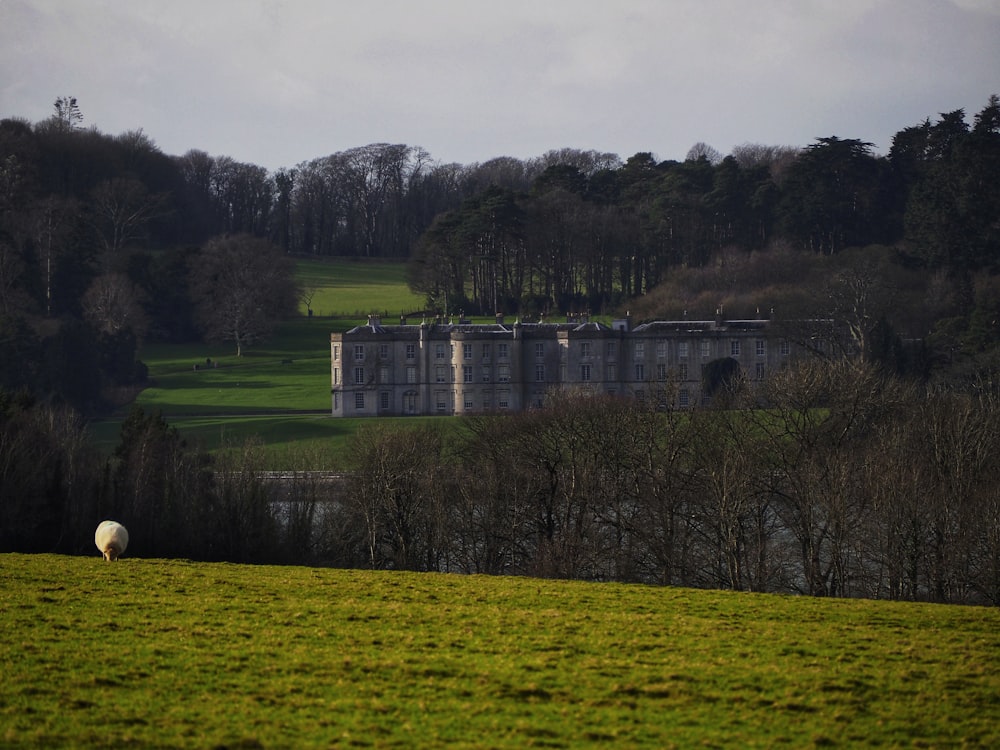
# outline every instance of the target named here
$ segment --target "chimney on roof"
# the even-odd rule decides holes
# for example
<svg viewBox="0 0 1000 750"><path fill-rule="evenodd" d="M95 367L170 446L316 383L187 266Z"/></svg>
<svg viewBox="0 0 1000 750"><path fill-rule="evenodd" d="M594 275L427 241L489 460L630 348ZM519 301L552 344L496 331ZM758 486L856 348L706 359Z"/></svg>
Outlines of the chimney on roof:
<svg viewBox="0 0 1000 750"><path fill-rule="evenodd" d="M721 326L723 322L723 309L721 305L716 310L715 322L717 326Z"/></svg>
<svg viewBox="0 0 1000 750"><path fill-rule="evenodd" d="M495 320L496 324L503 324L504 322L504 314L501 312L497 312L495 315Z"/></svg>

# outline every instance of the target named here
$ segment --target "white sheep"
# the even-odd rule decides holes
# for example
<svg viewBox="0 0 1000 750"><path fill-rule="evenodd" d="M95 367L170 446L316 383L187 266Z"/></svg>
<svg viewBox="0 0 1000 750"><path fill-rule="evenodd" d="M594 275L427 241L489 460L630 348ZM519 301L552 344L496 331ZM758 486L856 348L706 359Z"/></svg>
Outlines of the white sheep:
<svg viewBox="0 0 1000 750"><path fill-rule="evenodd" d="M106 520L98 525L95 535L95 544L102 553L106 561L116 561L126 549L129 539L128 533L125 527L116 521Z"/></svg>

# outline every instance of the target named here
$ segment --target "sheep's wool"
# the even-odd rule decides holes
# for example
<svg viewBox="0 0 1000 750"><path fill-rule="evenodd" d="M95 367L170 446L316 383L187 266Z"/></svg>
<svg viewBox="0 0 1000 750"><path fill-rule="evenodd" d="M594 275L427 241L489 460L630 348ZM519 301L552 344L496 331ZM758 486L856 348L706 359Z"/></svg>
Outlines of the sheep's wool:
<svg viewBox="0 0 1000 750"><path fill-rule="evenodd" d="M113 561L118 559L125 550L129 541L128 533L125 527L116 521L106 520L98 525L95 535L95 544L102 553L105 560Z"/></svg>

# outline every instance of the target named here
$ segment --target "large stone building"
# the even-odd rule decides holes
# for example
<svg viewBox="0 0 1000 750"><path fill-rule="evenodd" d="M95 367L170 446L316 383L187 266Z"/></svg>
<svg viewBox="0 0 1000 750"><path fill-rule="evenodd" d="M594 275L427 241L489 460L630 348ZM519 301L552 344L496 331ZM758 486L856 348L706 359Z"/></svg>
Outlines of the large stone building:
<svg viewBox="0 0 1000 750"><path fill-rule="evenodd" d="M629 319L617 320L609 326L580 317L563 323L505 323L499 315L493 324L438 321L385 326L377 316L347 332L331 334L332 415L346 417L471 414L494 411L515 411L542 406L547 392L555 388L577 388L595 393L657 399L662 405L683 408L698 404L702 397L704 367L715 360L735 361L745 379L760 381L803 348L776 333L768 320L694 320L646 322L633 328Z"/></svg>

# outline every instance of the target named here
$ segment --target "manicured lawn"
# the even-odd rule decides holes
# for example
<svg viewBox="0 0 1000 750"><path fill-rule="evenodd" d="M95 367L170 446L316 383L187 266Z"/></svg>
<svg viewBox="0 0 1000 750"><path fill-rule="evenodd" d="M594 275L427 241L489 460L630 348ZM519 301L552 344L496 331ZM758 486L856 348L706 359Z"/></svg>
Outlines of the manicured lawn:
<svg viewBox="0 0 1000 750"><path fill-rule="evenodd" d="M406 285L405 262L371 262L352 260L310 260L297 261L297 278L304 287L316 289L310 304L316 316L344 316L364 320L369 313L377 312L398 319L399 315L423 310L424 302L423 297L412 293ZM307 314L306 304L300 304L300 313Z"/></svg>
<svg viewBox="0 0 1000 750"><path fill-rule="evenodd" d="M213 564L127 558L106 564L94 549L92 557L0 555L0 745L10 748L91 747L555 747L978 747L1000 747L1000 609L779 596L513 578Z"/></svg>

